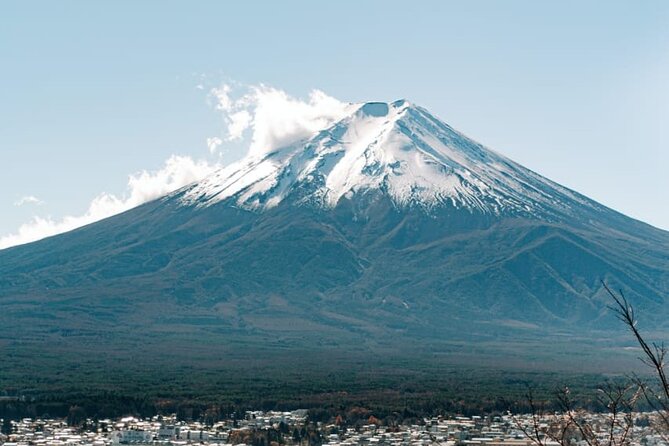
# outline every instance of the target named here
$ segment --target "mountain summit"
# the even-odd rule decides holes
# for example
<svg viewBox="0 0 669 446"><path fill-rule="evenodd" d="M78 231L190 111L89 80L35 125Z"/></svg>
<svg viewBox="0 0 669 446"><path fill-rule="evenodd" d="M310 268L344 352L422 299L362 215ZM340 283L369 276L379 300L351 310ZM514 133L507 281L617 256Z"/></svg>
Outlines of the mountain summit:
<svg viewBox="0 0 669 446"><path fill-rule="evenodd" d="M620 214L547 179L460 134L425 110L406 102L353 104L344 118L308 137L264 154L256 154L162 198L92 225L38 242L0 251L0 340L5 339L14 355L46 350L50 344L75 354L91 348L126 356L141 348L149 358L180 345L184 360L201 349L249 354L269 346L287 351L393 347L393 352L414 351L416 344L435 351L505 338L510 345L544 344L545 337L590 340L598 330L609 330L613 323L601 279L623 289L651 327L664 328L669 315L665 301L669 287L669 234Z"/></svg>
<svg viewBox="0 0 669 446"><path fill-rule="evenodd" d="M189 188L183 198L184 203L209 206L226 200L246 209L259 210L275 207L286 200L326 208L334 208L342 198L373 191L382 191L399 207L419 207L425 210L440 206L449 206L496 215L520 215L553 218L559 215L579 216L584 207L590 210L602 210L601 206L557 184L478 144L437 119L427 111L404 100L391 103L374 102L351 105L349 115L309 138L259 157L251 157L223 169Z"/></svg>

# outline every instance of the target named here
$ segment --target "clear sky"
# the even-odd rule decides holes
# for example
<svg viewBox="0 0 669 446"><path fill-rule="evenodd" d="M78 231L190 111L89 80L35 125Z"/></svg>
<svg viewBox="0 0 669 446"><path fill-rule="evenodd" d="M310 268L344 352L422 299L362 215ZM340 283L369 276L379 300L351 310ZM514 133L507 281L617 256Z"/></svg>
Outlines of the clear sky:
<svg viewBox="0 0 669 446"><path fill-rule="evenodd" d="M404 97L422 106L471 137L546 176L621 212L669 230L669 1L475 1L227 1L20 1L3 1L0 14L0 237L14 232L37 215L52 222L86 213L93 200L104 192L124 200L129 196L128 176L144 170L158 172L172 155L181 155L197 163L227 162L243 154L239 144L223 143L224 158L209 152L206 139L222 135L225 119L212 103L210 90L228 79L248 85L263 83L303 99L315 88L343 101L393 100Z"/></svg>

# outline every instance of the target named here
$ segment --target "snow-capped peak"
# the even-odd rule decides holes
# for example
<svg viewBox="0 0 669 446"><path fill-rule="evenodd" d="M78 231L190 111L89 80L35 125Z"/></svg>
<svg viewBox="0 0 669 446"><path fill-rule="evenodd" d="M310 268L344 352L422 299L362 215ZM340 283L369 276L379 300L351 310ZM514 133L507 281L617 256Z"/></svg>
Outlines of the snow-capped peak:
<svg viewBox="0 0 669 446"><path fill-rule="evenodd" d="M427 111L404 100L391 103L375 102L351 104L348 116L307 138L262 156L248 157L218 171L186 190L182 199L185 203L206 206L225 200L231 200L239 207L258 210L274 207L291 196L298 202L327 208L335 206L343 197L374 190L388 194L398 206L419 206L427 209L441 205L449 205L496 214L506 211L532 214L542 209L558 207L565 211L576 203L592 205L589 201L467 138L433 116Z"/></svg>

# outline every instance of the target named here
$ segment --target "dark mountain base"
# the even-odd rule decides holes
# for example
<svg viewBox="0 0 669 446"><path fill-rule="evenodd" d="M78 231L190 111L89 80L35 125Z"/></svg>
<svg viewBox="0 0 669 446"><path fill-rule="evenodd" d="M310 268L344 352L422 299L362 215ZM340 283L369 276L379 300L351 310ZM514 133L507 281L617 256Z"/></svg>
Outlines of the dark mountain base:
<svg viewBox="0 0 669 446"><path fill-rule="evenodd" d="M107 417L136 413L146 415L160 412L201 413L214 406L221 410L310 408L332 413L356 406L367 408L380 415L396 412L419 415L447 411L463 413L504 410L511 404L523 404L528 387L549 399L554 389L567 383L588 401L596 387L607 379L615 379L639 366L633 353L613 348L582 344L534 344L480 343L475 347L455 344L429 351L416 344L413 351L402 345L360 349L297 350L270 344L264 347L233 342L226 346L201 344L174 340L168 343L139 345L132 353L92 344L82 345L67 341L45 345L5 343L0 364L0 391L21 397L22 401L0 401L0 411L19 413L23 416L62 415L75 405L84 407L89 416Z"/></svg>

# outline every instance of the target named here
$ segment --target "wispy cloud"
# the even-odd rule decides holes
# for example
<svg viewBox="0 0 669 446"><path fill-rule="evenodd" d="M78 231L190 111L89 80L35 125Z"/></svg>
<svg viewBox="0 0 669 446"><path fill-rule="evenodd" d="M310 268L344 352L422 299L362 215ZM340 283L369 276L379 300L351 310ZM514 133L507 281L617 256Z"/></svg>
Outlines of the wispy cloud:
<svg viewBox="0 0 669 446"><path fill-rule="evenodd" d="M227 83L211 90L210 94L215 102L215 108L223 114L224 128L224 137L227 141L244 140L248 143L248 156L261 156L275 149L309 136L344 117L349 109L350 104L338 100L319 90L313 90L306 100L294 97L282 90L264 85L243 85Z"/></svg>
<svg viewBox="0 0 669 446"><path fill-rule="evenodd" d="M221 138L217 137L209 137L211 138L207 138L206 143L210 153L215 153L220 145L223 144L223 140Z"/></svg>
<svg viewBox="0 0 669 446"><path fill-rule="evenodd" d="M22 197L14 203L14 206L20 207L26 205L35 205L39 206L44 204L44 202L38 198L32 195L28 195Z"/></svg>
<svg viewBox="0 0 669 446"><path fill-rule="evenodd" d="M165 163L161 169L151 172L146 170L129 176L126 193L122 196L117 196L113 194L103 193L94 198L83 215L75 216L68 216L58 219L36 216L30 221L20 226L15 233L0 237L0 249L35 241L50 236L69 231L122 212L167 194L181 187L203 178L218 167L205 161L196 161L189 157L183 156L172 156ZM29 198L25 203L34 203Z"/></svg>

